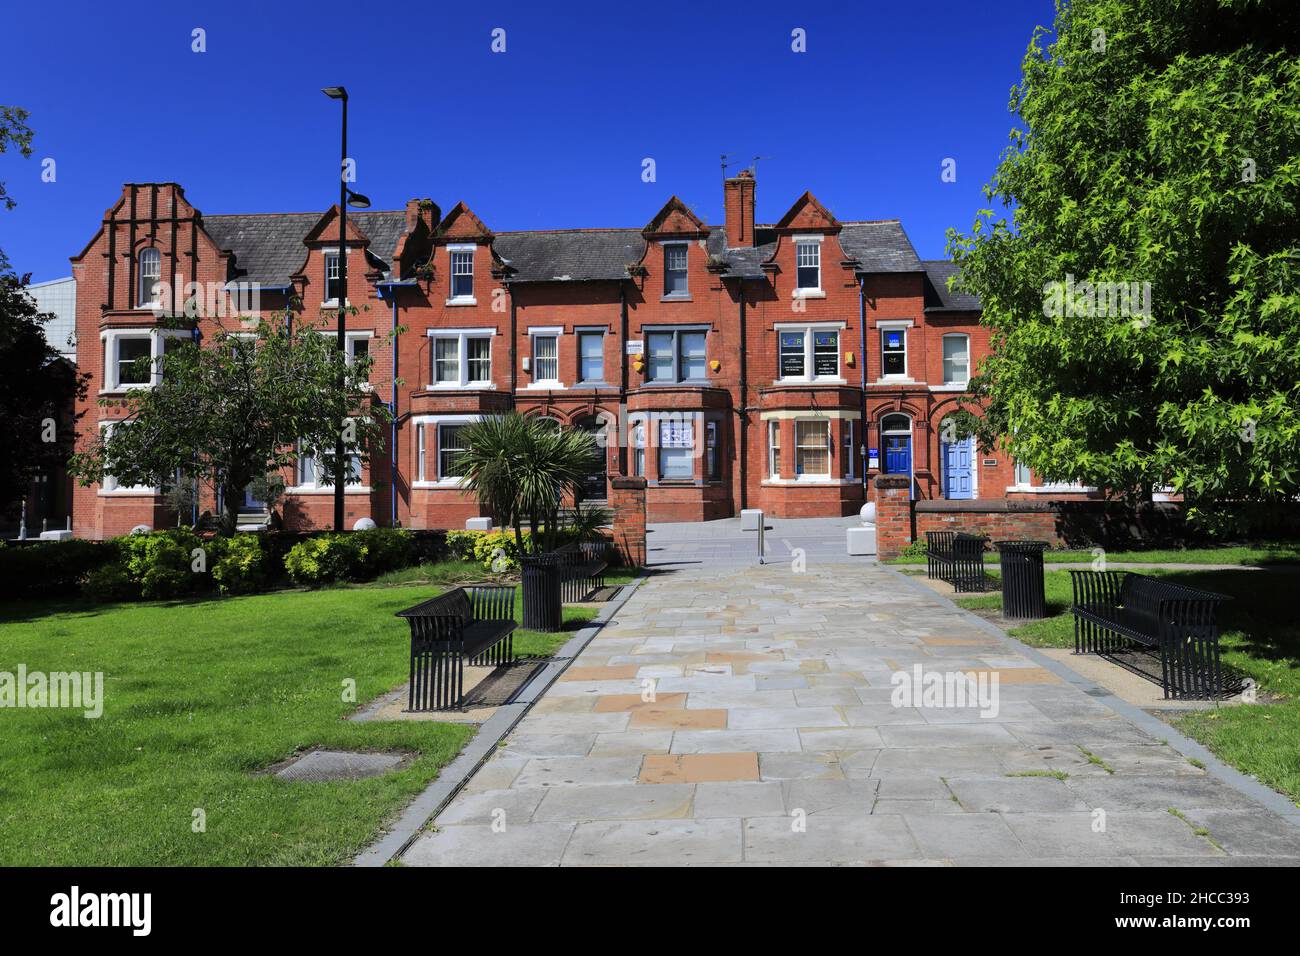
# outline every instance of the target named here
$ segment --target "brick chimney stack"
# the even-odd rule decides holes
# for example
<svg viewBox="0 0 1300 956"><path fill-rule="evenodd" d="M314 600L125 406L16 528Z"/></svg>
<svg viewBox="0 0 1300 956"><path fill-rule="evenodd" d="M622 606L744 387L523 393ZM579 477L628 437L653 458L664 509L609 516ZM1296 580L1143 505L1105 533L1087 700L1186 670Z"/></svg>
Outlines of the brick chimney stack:
<svg viewBox="0 0 1300 956"><path fill-rule="evenodd" d="M734 177L725 180L724 187L725 223L727 244L728 248L751 247L755 244L754 235L755 209L755 180L752 170L743 170Z"/></svg>
<svg viewBox="0 0 1300 956"><path fill-rule="evenodd" d="M440 219L440 212L436 204L428 199L411 199L406 202L405 215L405 225L407 234L413 231L417 222L423 220L430 234Z"/></svg>

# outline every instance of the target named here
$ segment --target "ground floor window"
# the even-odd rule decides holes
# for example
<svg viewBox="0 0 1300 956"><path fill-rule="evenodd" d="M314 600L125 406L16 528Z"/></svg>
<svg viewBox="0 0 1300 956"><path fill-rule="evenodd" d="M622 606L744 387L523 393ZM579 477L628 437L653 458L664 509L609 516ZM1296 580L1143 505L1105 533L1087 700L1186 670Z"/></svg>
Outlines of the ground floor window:
<svg viewBox="0 0 1300 956"><path fill-rule="evenodd" d="M830 477L830 424L828 420L795 421L796 476Z"/></svg>
<svg viewBox="0 0 1300 956"><path fill-rule="evenodd" d="M632 475L639 477L645 477L646 446L646 424L642 419L633 423L632 428Z"/></svg>
<svg viewBox="0 0 1300 956"><path fill-rule="evenodd" d="M462 478L462 470L459 459L466 449L460 438L464 424L444 424L438 426L438 479Z"/></svg>
<svg viewBox="0 0 1300 956"><path fill-rule="evenodd" d="M718 422L709 420L706 424L706 462L708 479L713 481L720 480L720 458L718 450Z"/></svg>
<svg viewBox="0 0 1300 956"><path fill-rule="evenodd" d="M689 421L664 420L660 422L659 439L659 476L661 480L688 480L694 478L693 463L694 445L693 422Z"/></svg>
<svg viewBox="0 0 1300 956"><path fill-rule="evenodd" d="M770 478L780 478L780 421L773 420L768 422L768 473Z"/></svg>

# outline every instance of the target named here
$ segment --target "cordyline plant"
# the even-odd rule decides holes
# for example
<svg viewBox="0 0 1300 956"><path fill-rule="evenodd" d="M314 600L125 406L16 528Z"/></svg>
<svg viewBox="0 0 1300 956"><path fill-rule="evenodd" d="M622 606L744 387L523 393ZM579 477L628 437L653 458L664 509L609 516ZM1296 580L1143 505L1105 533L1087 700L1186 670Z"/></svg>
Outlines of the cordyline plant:
<svg viewBox="0 0 1300 956"><path fill-rule="evenodd" d="M559 510L564 496L578 494L586 477L601 470L603 452L593 435L582 429L558 427L554 421L512 413L487 417L465 426L459 437L466 450L458 456L457 469L464 477L464 484L493 515L500 524L512 526L519 554L538 554L555 549L560 529ZM531 534L526 546L521 530L526 522Z"/></svg>
<svg viewBox="0 0 1300 956"><path fill-rule="evenodd" d="M334 335L309 324L293 325L287 312L275 321L258 320L255 329L220 330L201 345L184 338L169 339L160 381L152 387L131 389L123 399L127 414L74 458L69 470L86 485L112 474L121 486L140 485L166 488L195 476L222 495L222 530L233 533L245 489L282 468L294 466L299 447L316 455L319 483L333 485L335 444L341 431L349 448L363 463L381 443L390 414L381 403L371 402L364 387L371 360L366 358L349 365L337 347ZM143 370L153 371L149 358L142 358Z"/></svg>
<svg viewBox="0 0 1300 956"><path fill-rule="evenodd" d="M1300 10L1292 0L1076 0L1058 3L1054 30L1034 33L1010 105L1021 121L985 195L1011 211L1010 221L984 209L969 235L949 234L949 250L960 267L959 287L982 298L984 323L992 328L992 353L971 383L976 409L963 422L988 448L1005 439L1009 453L1049 481L1079 480L1139 499L1166 485L1185 495L1191 517L1212 525L1224 502L1282 502L1300 494L1300 214Z"/></svg>

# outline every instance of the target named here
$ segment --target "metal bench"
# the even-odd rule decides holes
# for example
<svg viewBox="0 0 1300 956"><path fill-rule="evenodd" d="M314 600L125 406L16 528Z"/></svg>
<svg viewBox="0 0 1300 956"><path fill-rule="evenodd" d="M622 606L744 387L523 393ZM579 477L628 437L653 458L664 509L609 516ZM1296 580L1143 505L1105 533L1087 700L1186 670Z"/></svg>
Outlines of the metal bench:
<svg viewBox="0 0 1300 956"><path fill-rule="evenodd" d="M937 578L951 584L956 592L985 591L991 588L993 579L984 572L984 554L989 538L958 532L926 532L927 577L931 579Z"/></svg>
<svg viewBox="0 0 1300 956"><path fill-rule="evenodd" d="M1166 699L1210 698L1223 695L1224 683L1219 650L1218 608L1230 597L1127 571L1071 571L1075 654L1092 652L1105 655L1129 648L1132 642L1156 649L1160 657L1162 690Z"/></svg>
<svg viewBox="0 0 1300 956"><path fill-rule="evenodd" d="M592 593L605 585L605 572L608 568L607 556L609 545L606 541L570 543L559 548L556 553L561 555L561 593L563 603L578 603L587 599Z"/></svg>
<svg viewBox="0 0 1300 956"><path fill-rule="evenodd" d="M457 588L395 614L409 622L411 637L410 681L407 709L414 712L460 709L464 706L464 667L467 660L474 666L494 666L514 660L513 633L516 627L514 611L515 587L484 585Z"/></svg>

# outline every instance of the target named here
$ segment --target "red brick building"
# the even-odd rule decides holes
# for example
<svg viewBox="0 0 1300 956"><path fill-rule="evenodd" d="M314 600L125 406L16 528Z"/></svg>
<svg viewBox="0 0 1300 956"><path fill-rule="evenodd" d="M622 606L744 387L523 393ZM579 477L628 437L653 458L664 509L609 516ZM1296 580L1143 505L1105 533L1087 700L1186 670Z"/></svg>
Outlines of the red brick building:
<svg viewBox="0 0 1300 956"><path fill-rule="evenodd" d="M349 352L371 355L373 399L391 404L397 419L388 447L373 456L347 488L347 518L415 528L456 528L480 510L453 472L460 425L509 408L597 431L606 438L606 470L590 480L584 497L601 501L615 475L645 477L650 521L705 520L756 507L781 517L852 514L871 494L869 479L879 473L907 474L916 498L996 498L1041 492L1001 454L982 454L968 441L947 441L942 421L957 405L970 372L989 347L976 299L949 291L950 263L921 261L897 220L841 221L806 192L771 226L755 223L755 178L747 171L725 182L725 223L708 226L674 196L643 227L496 232L462 202L443 215L430 200L411 200L405 210L350 213L348 220L348 299L361 312L348 320ZM201 340L216 330L215 312L240 313L247 288L257 287L262 314L283 311L292 300L303 317L333 329L339 244L336 208L321 214L202 215L175 183L128 184L72 267L77 281L78 362L92 377L83 427L111 428L121 414L110 401L147 382L126 381L137 355L161 356L170 337L196 331L160 328L159 311L179 314L190 290L205 290L206 310L194 324ZM77 490L73 514L78 535L103 537L174 522L156 488L122 488L109 478L103 486ZM288 528L329 527L333 489L318 482L311 456L304 455L289 482L282 515Z"/></svg>

